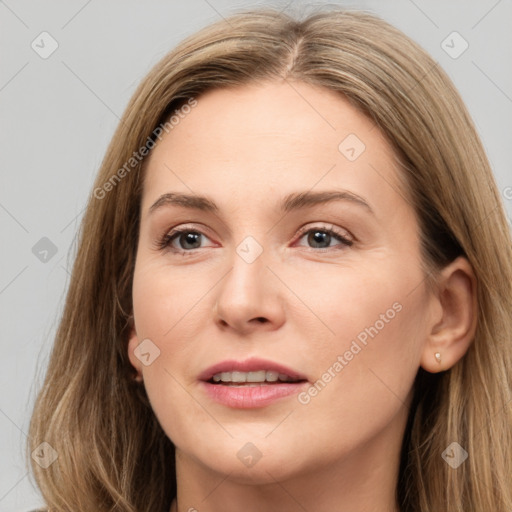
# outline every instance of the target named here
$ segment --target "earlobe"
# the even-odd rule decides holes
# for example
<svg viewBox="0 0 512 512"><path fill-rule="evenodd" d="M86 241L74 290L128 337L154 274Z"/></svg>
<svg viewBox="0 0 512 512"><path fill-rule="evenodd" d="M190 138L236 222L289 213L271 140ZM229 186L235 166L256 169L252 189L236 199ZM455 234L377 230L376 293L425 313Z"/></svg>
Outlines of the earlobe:
<svg viewBox="0 0 512 512"><path fill-rule="evenodd" d="M448 370L458 362L465 354L473 341L477 326L477 313L478 309L477 294L477 281L472 266L466 258L459 257L440 272L437 285L438 294L435 300L442 310L441 318L433 321L423 349L421 360L421 367L431 373L435 373Z"/></svg>

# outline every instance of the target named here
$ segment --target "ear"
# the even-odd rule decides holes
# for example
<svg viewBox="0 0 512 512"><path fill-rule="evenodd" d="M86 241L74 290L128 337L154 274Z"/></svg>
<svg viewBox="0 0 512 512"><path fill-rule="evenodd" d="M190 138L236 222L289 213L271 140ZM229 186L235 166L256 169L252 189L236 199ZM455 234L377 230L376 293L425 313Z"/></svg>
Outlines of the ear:
<svg viewBox="0 0 512 512"><path fill-rule="evenodd" d="M460 257L442 270L437 282L437 293L434 299L436 309L439 313L429 326L429 333L424 346L421 359L421 365L424 370L433 373L447 370L456 364L466 353L474 338L477 326L477 281L472 266L466 258ZM440 361L435 359L438 352Z"/></svg>
<svg viewBox="0 0 512 512"><path fill-rule="evenodd" d="M142 363L139 358L136 357L134 353L135 348L139 345L140 341L138 335L137 335L133 317L133 313L130 320L130 330L127 348L128 352L128 356L131 363L137 372L137 376L133 379L138 382L143 382L142 371Z"/></svg>

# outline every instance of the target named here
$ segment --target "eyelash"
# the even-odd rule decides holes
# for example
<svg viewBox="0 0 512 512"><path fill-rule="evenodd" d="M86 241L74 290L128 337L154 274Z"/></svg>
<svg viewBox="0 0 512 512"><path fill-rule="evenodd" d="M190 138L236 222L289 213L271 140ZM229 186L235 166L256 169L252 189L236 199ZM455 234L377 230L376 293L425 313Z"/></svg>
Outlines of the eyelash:
<svg viewBox="0 0 512 512"><path fill-rule="evenodd" d="M163 251L168 250L173 253L180 254L184 256L189 255L193 255L199 248L187 250L181 249L177 249L171 246L171 243L183 233L195 233L207 237L204 233L197 229L185 226L184 228L174 229L167 233L160 239L156 242L157 249ZM342 248L335 250L342 250L353 245L353 241L349 239L331 225L331 228L319 227L301 228L297 235L299 241L305 235L313 231L325 233L337 239L341 242ZM308 247L315 252L322 252L329 251L333 247L321 248Z"/></svg>

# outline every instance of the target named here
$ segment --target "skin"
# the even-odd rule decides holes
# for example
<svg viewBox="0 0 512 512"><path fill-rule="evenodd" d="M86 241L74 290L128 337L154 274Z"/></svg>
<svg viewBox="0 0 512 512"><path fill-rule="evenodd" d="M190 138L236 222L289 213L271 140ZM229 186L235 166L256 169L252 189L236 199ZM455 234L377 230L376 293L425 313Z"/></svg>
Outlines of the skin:
<svg viewBox="0 0 512 512"><path fill-rule="evenodd" d="M450 369L466 352L476 329L476 281L467 260L460 258L439 273L437 291L428 290L421 264L418 223L413 208L400 189L391 146L375 125L334 92L304 84L275 81L207 92L185 118L157 144L149 156L142 199L140 232L133 286L134 327L128 345L129 358L143 382L159 422L176 447L178 494L171 510L209 512L280 510L294 511L389 512L398 510L395 498L400 450L418 367L434 372ZM243 360L253 356L277 361L303 373L312 385L326 373L364 329L374 325L395 303L402 308L306 405L295 394L258 409L234 409L213 401L203 392L197 376L209 366L227 359ZM277 206L291 192L343 189L363 197L373 211L347 199L283 214ZM150 206L168 191L208 195L220 208L215 214L167 204L149 213ZM174 227L185 227L204 233L194 250L182 236L172 243L175 249L190 252L185 255L155 246ZM346 247L334 235L315 246L308 234L297 233L300 228L335 228L354 243ZM350 134L355 134L367 146L356 160L350 162L337 147ZM246 236L252 236L264 251L250 264L235 252ZM161 352L147 367L134 354L137 345L148 337ZM236 453L250 441L263 456L251 467L242 464ZM441 352L441 364L433 355Z"/></svg>

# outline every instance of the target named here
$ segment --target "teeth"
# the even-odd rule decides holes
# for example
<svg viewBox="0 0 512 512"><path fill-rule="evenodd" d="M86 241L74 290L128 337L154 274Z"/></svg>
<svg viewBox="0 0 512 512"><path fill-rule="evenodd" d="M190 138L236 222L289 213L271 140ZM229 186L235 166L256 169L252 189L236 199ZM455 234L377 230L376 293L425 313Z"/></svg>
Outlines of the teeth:
<svg viewBox="0 0 512 512"><path fill-rule="evenodd" d="M265 369L260 371L251 372L247 372L247 382L264 382L266 379L266 373ZM238 372L233 372L233 377L236 373Z"/></svg>
<svg viewBox="0 0 512 512"><path fill-rule="evenodd" d="M250 374L246 374L243 372L241 372L236 371L231 373L231 382L240 383L246 382L247 381L252 382L249 378Z"/></svg>
<svg viewBox="0 0 512 512"><path fill-rule="evenodd" d="M293 382L296 380L285 374L281 374L275 371L271 371L259 370L261 371L243 372L238 371L228 372L223 372L213 375L213 381L217 383L219 382L228 383L252 383L275 382L279 381L284 382Z"/></svg>
<svg viewBox="0 0 512 512"><path fill-rule="evenodd" d="M277 381L279 376L278 372L272 371L267 371L266 374L266 380L269 382L275 382Z"/></svg>

